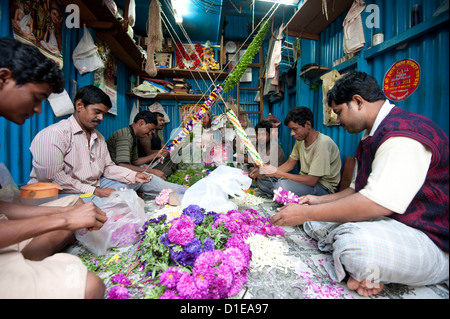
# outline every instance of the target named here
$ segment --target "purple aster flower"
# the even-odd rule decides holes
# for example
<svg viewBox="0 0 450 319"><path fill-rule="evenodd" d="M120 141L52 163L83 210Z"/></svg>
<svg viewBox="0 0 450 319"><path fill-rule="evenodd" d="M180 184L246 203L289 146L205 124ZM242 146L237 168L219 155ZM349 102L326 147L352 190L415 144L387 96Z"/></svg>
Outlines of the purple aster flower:
<svg viewBox="0 0 450 319"><path fill-rule="evenodd" d="M236 274L235 273L234 280L230 289L228 292L228 297L232 297L238 294L242 288L243 284L244 286L246 282L247 284L248 276L248 271L246 270L241 272Z"/></svg>
<svg viewBox="0 0 450 319"><path fill-rule="evenodd" d="M249 261L245 256L243 252L238 248L234 247L230 247L230 248L225 249L224 254L227 258L228 263L232 268L235 274L249 267Z"/></svg>
<svg viewBox="0 0 450 319"><path fill-rule="evenodd" d="M185 252L190 253L190 254L195 253L198 255L200 254L201 250L201 241L196 237L194 237L191 241L184 246L183 249Z"/></svg>
<svg viewBox="0 0 450 319"><path fill-rule="evenodd" d="M126 286L131 284L130 280L123 274L117 274L113 276L112 275L111 280L114 284L115 283L119 284L124 285Z"/></svg>
<svg viewBox="0 0 450 319"><path fill-rule="evenodd" d="M154 223L156 224L160 224L158 223L163 222L164 224L166 217L167 219L167 215L165 214L163 214L157 217L158 218L150 219L149 221Z"/></svg>
<svg viewBox="0 0 450 319"><path fill-rule="evenodd" d="M108 294L108 299L127 299L131 296L128 292L127 288L120 286L115 286L111 288Z"/></svg>
<svg viewBox="0 0 450 319"><path fill-rule="evenodd" d="M174 288L176 287L179 280L182 275L182 273L180 269L176 267L170 267L162 273L159 278L160 282L160 284L165 286L168 288Z"/></svg>
<svg viewBox="0 0 450 319"><path fill-rule="evenodd" d="M218 217L219 214L213 211L210 211L205 214L208 216L212 216L215 217L213 218Z"/></svg>
<svg viewBox="0 0 450 319"><path fill-rule="evenodd" d="M183 246L183 251L179 252L174 251L173 247L170 248L171 254L172 259L179 264L183 266L193 266L195 261L200 253L201 253L201 241L196 237L194 237L194 239L190 241L190 242Z"/></svg>
<svg viewBox="0 0 450 319"><path fill-rule="evenodd" d="M251 251L249 247L245 242L242 236L238 234L233 234L228 240L224 247L228 248L235 247L241 250L245 257L245 259L250 260L252 256L252 255Z"/></svg>
<svg viewBox="0 0 450 319"><path fill-rule="evenodd" d="M209 237L206 237L203 243L202 253L203 252L211 251L215 249L215 245L213 240Z"/></svg>
<svg viewBox="0 0 450 319"><path fill-rule="evenodd" d="M161 243L167 247L170 245L170 241L169 240L168 235L167 233L163 233L160 237L160 239Z"/></svg>
<svg viewBox="0 0 450 319"><path fill-rule="evenodd" d="M174 289L166 289L164 293L158 298L161 299L179 299L181 298L177 295L177 291Z"/></svg>
<svg viewBox="0 0 450 319"><path fill-rule="evenodd" d="M174 219L170 228L168 232L168 237L171 242L181 245L184 245L191 241L194 237L194 231L195 225L191 217L187 215L182 215L181 217Z"/></svg>
<svg viewBox="0 0 450 319"><path fill-rule="evenodd" d="M207 298L207 294L203 293L202 291L198 289L194 282L193 276L189 273L185 272L186 273L183 273L177 285L177 289L180 298L189 299L187 298L198 299L202 299Z"/></svg>
<svg viewBox="0 0 450 319"><path fill-rule="evenodd" d="M187 215L191 217L193 219L194 223L198 225L202 223L205 215L204 213L204 209L197 205L189 205L189 206L183 209L183 215Z"/></svg>
<svg viewBox="0 0 450 319"><path fill-rule="evenodd" d="M213 297L216 296L219 298L223 298L227 297L229 289L231 288L234 278L234 273L231 267L224 263L220 263L219 267L215 268L215 276L213 284L211 288Z"/></svg>

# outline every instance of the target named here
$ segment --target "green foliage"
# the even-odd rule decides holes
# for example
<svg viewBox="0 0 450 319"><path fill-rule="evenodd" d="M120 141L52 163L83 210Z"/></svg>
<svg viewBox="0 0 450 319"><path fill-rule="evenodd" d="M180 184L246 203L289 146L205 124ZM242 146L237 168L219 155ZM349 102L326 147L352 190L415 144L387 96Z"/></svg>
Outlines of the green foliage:
<svg viewBox="0 0 450 319"><path fill-rule="evenodd" d="M225 82L222 86L223 88L223 94L230 90L235 86L236 86L238 82L244 73L248 66L252 61L255 55L259 50L263 42L267 32L269 30L270 26L269 20L266 20L262 25L260 29L249 46L246 52L241 59L239 63Z"/></svg>
<svg viewBox="0 0 450 319"><path fill-rule="evenodd" d="M178 170L173 173L168 177L167 181L172 183L184 185L189 186L189 187L196 183L199 180L205 177L217 167L214 166L207 166L199 168L191 168L184 170Z"/></svg>

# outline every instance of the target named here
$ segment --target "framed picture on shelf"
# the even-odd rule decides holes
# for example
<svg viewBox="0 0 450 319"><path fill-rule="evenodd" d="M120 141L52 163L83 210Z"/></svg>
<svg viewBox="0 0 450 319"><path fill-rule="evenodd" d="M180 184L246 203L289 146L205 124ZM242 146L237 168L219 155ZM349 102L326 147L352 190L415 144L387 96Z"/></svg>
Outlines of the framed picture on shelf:
<svg viewBox="0 0 450 319"><path fill-rule="evenodd" d="M156 67L159 68L171 68L172 66L172 62L173 54L170 52L155 52L154 57L154 62Z"/></svg>

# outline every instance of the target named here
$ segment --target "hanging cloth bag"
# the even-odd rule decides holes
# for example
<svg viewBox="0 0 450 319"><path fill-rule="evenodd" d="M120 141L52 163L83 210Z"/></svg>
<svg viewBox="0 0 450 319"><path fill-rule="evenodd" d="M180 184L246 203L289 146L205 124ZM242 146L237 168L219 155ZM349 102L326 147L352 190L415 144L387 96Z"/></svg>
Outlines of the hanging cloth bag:
<svg viewBox="0 0 450 319"><path fill-rule="evenodd" d="M323 98L322 103L323 101L323 124L327 126L339 125L336 113L334 113L332 109L328 104L327 94L333 87L337 80L341 78L341 74L336 70L334 69L319 78L322 80Z"/></svg>
<svg viewBox="0 0 450 319"><path fill-rule="evenodd" d="M94 42L92 37L86 25L84 25L84 33L82 38L75 49L74 49L72 57L75 68L82 74L88 73L96 70L100 68L104 68L104 64L98 52L98 49Z"/></svg>
<svg viewBox="0 0 450 319"><path fill-rule="evenodd" d="M343 23L344 33L343 45L344 53L349 54L354 53L360 50L364 47L365 43L364 31L362 22L361 13L364 9L366 5L362 0L355 0L352 5Z"/></svg>

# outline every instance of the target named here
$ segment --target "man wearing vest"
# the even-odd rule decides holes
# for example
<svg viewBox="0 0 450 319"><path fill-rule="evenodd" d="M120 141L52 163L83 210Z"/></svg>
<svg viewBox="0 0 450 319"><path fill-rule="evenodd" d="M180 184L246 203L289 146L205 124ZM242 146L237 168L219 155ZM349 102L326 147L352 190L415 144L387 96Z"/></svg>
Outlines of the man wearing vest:
<svg viewBox="0 0 450 319"><path fill-rule="evenodd" d="M348 277L347 287L363 296L370 296L380 292L384 284L396 283L414 286L432 285L444 282L448 285L449 271L449 140L445 132L430 120L418 114L403 110L391 104L386 98L382 89L373 77L361 72L350 72L341 78L328 93L328 103L337 115L342 127L350 133L364 132L356 153L357 163L351 186L339 193L321 196L304 195L299 204L288 204L270 219L277 225L303 225L306 232L318 242L320 249L333 253L334 269L330 275L335 280L341 281Z"/></svg>

